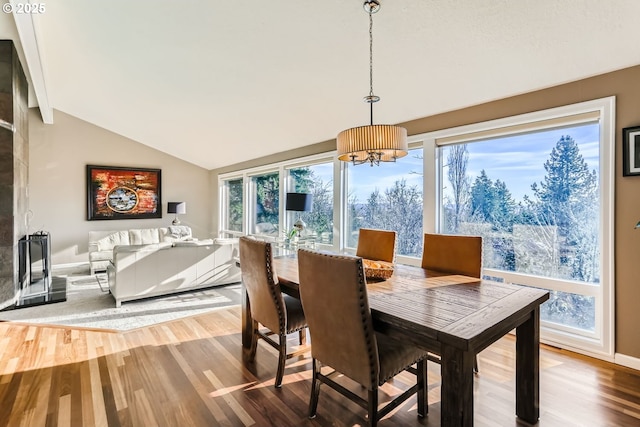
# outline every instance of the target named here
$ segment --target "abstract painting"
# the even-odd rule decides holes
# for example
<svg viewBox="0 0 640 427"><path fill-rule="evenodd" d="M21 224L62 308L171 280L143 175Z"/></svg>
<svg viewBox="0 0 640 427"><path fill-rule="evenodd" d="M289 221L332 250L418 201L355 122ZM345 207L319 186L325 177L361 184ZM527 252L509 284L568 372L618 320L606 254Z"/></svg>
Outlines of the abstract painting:
<svg viewBox="0 0 640 427"><path fill-rule="evenodd" d="M87 165L88 220L133 219L162 218L161 199L161 169L155 169Z"/></svg>

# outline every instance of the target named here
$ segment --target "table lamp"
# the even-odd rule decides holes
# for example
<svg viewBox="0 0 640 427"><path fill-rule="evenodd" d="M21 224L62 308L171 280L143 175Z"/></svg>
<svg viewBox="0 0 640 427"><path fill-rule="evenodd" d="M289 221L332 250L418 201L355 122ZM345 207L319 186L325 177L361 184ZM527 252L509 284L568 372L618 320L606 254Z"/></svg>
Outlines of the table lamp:
<svg viewBox="0 0 640 427"><path fill-rule="evenodd" d="M286 193L286 201L285 208L287 211L308 212L312 210L312 194L306 193ZM295 230L295 235L299 236L306 226L306 225L300 216L293 225L292 235Z"/></svg>
<svg viewBox="0 0 640 427"><path fill-rule="evenodd" d="M175 216L174 220L172 221L172 225L178 225L180 224L180 220L178 218L178 214L186 214L186 202L168 202L167 212L170 214L174 214Z"/></svg>

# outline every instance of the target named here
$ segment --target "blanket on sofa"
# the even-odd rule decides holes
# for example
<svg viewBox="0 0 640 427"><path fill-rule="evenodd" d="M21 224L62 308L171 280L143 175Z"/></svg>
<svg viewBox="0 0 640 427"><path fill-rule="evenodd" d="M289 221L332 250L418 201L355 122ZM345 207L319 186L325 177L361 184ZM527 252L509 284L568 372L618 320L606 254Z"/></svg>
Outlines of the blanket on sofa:
<svg viewBox="0 0 640 427"><path fill-rule="evenodd" d="M191 228L187 226L183 226L177 225L179 226L169 226L169 232L171 236L177 239L182 239L187 238L191 236Z"/></svg>

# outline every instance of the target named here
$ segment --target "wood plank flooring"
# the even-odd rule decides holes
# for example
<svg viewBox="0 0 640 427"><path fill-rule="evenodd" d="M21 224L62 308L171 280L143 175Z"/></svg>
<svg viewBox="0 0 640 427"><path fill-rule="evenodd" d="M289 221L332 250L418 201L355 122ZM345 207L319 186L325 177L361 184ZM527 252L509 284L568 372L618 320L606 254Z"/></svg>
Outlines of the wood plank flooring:
<svg viewBox="0 0 640 427"><path fill-rule="evenodd" d="M123 333L118 332L0 322L0 426L181 426L358 426L366 424L364 410L326 387L321 388L317 419L309 420L306 415L310 389L310 358L303 356L288 361L282 389L272 387L278 358L274 349L260 342L255 363L245 366L242 361L239 306ZM540 426L640 426L640 372L542 345L541 356ZM515 340L506 336L479 355L480 371L475 381L475 426L524 426L515 416L514 390ZM438 364L429 363L429 415L423 419L416 417L415 396L381 421L379 426L440 426L440 373ZM381 403L405 389L413 379L409 374L400 376L383 388Z"/></svg>

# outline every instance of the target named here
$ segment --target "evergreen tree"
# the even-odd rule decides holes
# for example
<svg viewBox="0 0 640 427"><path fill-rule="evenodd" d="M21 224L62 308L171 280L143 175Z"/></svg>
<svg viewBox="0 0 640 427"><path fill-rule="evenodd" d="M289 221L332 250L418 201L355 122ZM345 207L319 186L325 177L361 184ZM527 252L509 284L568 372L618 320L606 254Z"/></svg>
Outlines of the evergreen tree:
<svg viewBox="0 0 640 427"><path fill-rule="evenodd" d="M516 204L504 181L497 180L494 184L483 169L474 182L471 189L471 205L472 219L475 223L488 225L488 227L480 228L475 232L484 236L485 256L485 265L510 271L515 271L515 257L512 232L516 211Z"/></svg>
<svg viewBox="0 0 640 427"><path fill-rule="evenodd" d="M484 169L483 169L475 180L471 188L471 213L475 221L484 222L490 222L495 208L495 190L493 182L488 177Z"/></svg>
<svg viewBox="0 0 640 427"><path fill-rule="evenodd" d="M516 213L516 204L505 182L498 179L494 184L492 193L493 197L492 204L493 209L491 215L491 221L495 229L506 231L512 231L513 224Z"/></svg>
<svg viewBox="0 0 640 427"><path fill-rule="evenodd" d="M227 181L227 185L229 197L228 227L231 230L238 231L242 231L243 209L243 182L242 178L237 180Z"/></svg>
<svg viewBox="0 0 640 427"><path fill-rule="evenodd" d="M595 281L599 275L598 250L598 213L594 201L598 196L598 180L595 170L590 170L579 150L577 143L569 135L560 138L544 165L546 172L543 183L531 185L535 198L534 206L538 222L542 225L558 227L558 259L560 264L568 267L567 278L586 281Z"/></svg>
<svg viewBox="0 0 640 427"><path fill-rule="evenodd" d="M306 235L315 235L319 242L326 243L332 243L333 225L333 185L332 181L325 182L321 179L317 177L312 169L308 167L291 169L289 173L295 184L293 191L312 194L312 210L309 212L303 212L299 213L301 218L306 224L306 229L303 233Z"/></svg>
<svg viewBox="0 0 640 427"><path fill-rule="evenodd" d="M263 223L271 224L278 228L279 220L279 173L272 173L274 174L263 175L253 178L256 191L256 224Z"/></svg>
<svg viewBox="0 0 640 427"><path fill-rule="evenodd" d="M545 162L544 166L547 173L539 186L534 183L532 189L540 204L541 213L555 225L567 230L572 224L572 216L574 208L583 206L585 202L592 199L597 193L597 177L595 171L590 171L586 162L579 151L579 147L569 135L561 137L552 151L549 159ZM558 209L558 206L566 207L568 209Z"/></svg>

